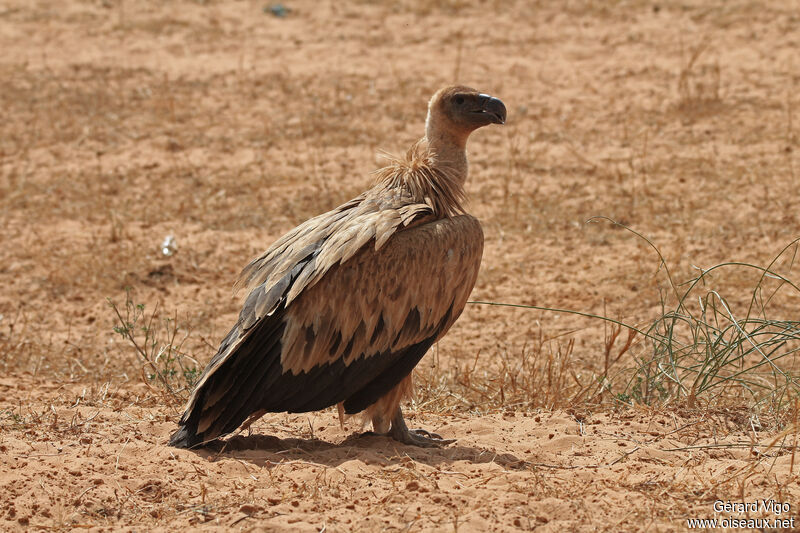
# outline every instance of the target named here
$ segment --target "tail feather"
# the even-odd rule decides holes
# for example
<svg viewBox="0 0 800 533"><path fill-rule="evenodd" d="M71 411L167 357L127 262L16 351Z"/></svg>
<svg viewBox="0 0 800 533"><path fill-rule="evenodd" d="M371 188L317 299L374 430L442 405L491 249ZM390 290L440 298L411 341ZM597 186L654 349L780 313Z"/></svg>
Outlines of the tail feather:
<svg viewBox="0 0 800 533"><path fill-rule="evenodd" d="M200 445L236 430L259 406L261 388L269 386L270 369L275 376L280 375L280 340L284 326L278 317L257 324L254 335L249 335L230 357L220 364L195 393L197 397L182 416L179 429L170 437L169 445L180 448L189 448Z"/></svg>
<svg viewBox="0 0 800 533"><path fill-rule="evenodd" d="M191 431L187 426L181 426L171 437L169 441L170 446L178 448L190 448L202 442L198 438L196 433Z"/></svg>
<svg viewBox="0 0 800 533"><path fill-rule="evenodd" d="M170 438L169 445L178 448L191 448L200 444L205 441L202 434L198 434L199 410L196 409L190 412L186 411L180 421L178 430L174 432ZM199 398L201 403L203 398Z"/></svg>

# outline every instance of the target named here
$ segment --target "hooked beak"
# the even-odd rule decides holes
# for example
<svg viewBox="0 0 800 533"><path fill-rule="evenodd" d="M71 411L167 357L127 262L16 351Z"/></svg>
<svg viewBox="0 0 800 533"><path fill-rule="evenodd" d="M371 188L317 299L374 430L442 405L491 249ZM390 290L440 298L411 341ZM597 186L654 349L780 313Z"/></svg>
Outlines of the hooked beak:
<svg viewBox="0 0 800 533"><path fill-rule="evenodd" d="M480 94L479 99L481 103L481 113L488 115L491 123L500 124L504 124L506 120L506 108L502 101L499 99L486 94Z"/></svg>

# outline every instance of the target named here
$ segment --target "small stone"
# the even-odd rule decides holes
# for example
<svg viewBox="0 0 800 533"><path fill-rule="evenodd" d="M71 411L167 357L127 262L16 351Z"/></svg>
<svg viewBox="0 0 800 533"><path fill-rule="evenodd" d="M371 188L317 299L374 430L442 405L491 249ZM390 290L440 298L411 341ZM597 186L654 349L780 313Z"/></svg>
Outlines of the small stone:
<svg viewBox="0 0 800 533"><path fill-rule="evenodd" d="M249 515L255 514L255 513L263 510L263 508L259 506L251 504L244 504L239 508L239 512Z"/></svg>
<svg viewBox="0 0 800 533"><path fill-rule="evenodd" d="M290 9L285 6L281 4L272 4L274 5L265 6L262 12L271 14L276 17L280 18L284 18L290 13Z"/></svg>

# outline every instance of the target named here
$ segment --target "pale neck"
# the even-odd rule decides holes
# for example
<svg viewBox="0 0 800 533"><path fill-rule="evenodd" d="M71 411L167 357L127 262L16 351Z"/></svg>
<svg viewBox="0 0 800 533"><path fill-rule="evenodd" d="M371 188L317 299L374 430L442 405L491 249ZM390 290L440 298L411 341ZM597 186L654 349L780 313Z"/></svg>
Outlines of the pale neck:
<svg viewBox="0 0 800 533"><path fill-rule="evenodd" d="M428 149L432 154L438 163L448 167L459 177L462 184L465 182L468 174L468 165L466 151L466 142L469 134L462 135L454 134L448 129L442 128L440 123L429 114L426 123L426 140Z"/></svg>

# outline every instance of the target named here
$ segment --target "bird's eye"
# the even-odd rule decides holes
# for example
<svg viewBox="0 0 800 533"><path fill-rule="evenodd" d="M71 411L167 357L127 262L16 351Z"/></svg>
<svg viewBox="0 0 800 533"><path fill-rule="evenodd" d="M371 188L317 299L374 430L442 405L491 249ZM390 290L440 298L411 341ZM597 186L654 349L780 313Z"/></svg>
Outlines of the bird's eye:
<svg viewBox="0 0 800 533"><path fill-rule="evenodd" d="M463 96L457 96L455 99L455 103L458 105L462 105L464 102L465 101Z"/></svg>

